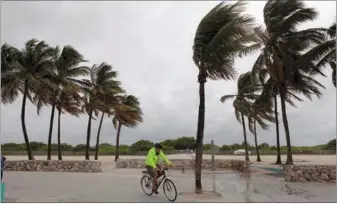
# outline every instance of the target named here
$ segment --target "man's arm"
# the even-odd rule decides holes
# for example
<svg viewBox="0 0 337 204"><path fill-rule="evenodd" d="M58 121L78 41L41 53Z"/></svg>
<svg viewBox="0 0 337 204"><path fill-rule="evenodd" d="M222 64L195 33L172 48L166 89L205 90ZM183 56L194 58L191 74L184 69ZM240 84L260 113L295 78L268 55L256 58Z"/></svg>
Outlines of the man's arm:
<svg viewBox="0 0 337 204"><path fill-rule="evenodd" d="M160 155L163 159L164 161L167 165L171 165L171 163L166 156L162 150L160 153Z"/></svg>

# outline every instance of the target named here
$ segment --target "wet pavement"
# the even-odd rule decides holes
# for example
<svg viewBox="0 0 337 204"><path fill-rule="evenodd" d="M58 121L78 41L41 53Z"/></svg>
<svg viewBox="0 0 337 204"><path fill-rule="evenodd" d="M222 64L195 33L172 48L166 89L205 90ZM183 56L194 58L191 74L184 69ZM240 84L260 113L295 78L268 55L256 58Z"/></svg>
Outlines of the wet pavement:
<svg viewBox="0 0 337 204"><path fill-rule="evenodd" d="M160 195L146 196L143 192L140 185L141 169L106 169L101 173L66 173L62 172L58 173L54 172L5 172L4 181L6 185L5 202L114 202L167 202L161 188L159 189ZM280 175L274 174L260 168L253 166L252 173L237 173L229 171L204 172L202 181L204 190L211 191L215 190L223 196L214 198L206 197L203 199L184 195L183 193L193 192L194 188L194 175L192 171L188 171L183 173L177 170L170 171L170 177L176 186L179 194L176 202L286 202L336 202L337 198L336 194L337 190L336 183L286 183Z"/></svg>

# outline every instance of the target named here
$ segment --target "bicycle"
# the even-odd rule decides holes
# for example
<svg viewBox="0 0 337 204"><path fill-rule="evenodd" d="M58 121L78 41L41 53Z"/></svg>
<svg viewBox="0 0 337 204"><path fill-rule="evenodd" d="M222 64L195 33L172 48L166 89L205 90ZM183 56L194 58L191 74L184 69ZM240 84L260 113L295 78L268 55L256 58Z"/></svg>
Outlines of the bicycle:
<svg viewBox="0 0 337 204"><path fill-rule="evenodd" d="M175 185L171 179L167 178L166 171L168 171L168 169L167 167L163 169L163 174L160 181L156 188L156 191L160 186L162 182L163 184L163 191L165 195L165 196L169 201L173 202L176 200L177 196L177 191ZM143 176L141 179L141 185L143 190L146 195L151 196L153 193L152 188L153 178L149 173L147 170L146 171L142 171ZM170 191L171 191L175 194L174 195L172 199L166 194ZM151 192L146 192L146 190L148 190ZM144 183L145 185L142 184Z"/></svg>

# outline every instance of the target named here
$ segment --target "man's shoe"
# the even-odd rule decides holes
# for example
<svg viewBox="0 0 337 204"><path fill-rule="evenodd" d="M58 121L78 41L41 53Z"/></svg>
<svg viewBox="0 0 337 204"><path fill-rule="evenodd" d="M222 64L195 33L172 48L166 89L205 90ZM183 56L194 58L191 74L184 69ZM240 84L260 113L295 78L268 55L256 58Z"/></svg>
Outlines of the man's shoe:
<svg viewBox="0 0 337 204"><path fill-rule="evenodd" d="M152 192L156 194L158 194L160 193L156 190L158 189L153 189Z"/></svg>

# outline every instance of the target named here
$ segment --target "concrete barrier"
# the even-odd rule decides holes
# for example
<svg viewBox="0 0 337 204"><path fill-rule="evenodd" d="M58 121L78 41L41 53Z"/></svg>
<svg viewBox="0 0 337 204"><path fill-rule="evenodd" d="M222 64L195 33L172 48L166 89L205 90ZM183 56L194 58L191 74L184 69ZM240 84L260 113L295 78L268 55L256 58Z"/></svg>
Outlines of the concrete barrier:
<svg viewBox="0 0 337 204"><path fill-rule="evenodd" d="M215 168L218 169L228 169L237 171L244 172L250 171L250 163L242 160L215 160ZM116 161L116 168L143 168L145 167L144 163L145 159L120 159ZM171 161L179 168L183 168L187 169L194 168L194 160L190 159L173 159L169 161ZM202 168L205 169L212 169L212 160L210 159L203 159L202 164Z"/></svg>
<svg viewBox="0 0 337 204"><path fill-rule="evenodd" d="M101 163L98 161L70 161L40 160L26 160L10 161L6 161L5 171L32 171L55 172L84 172L93 173L102 172Z"/></svg>

